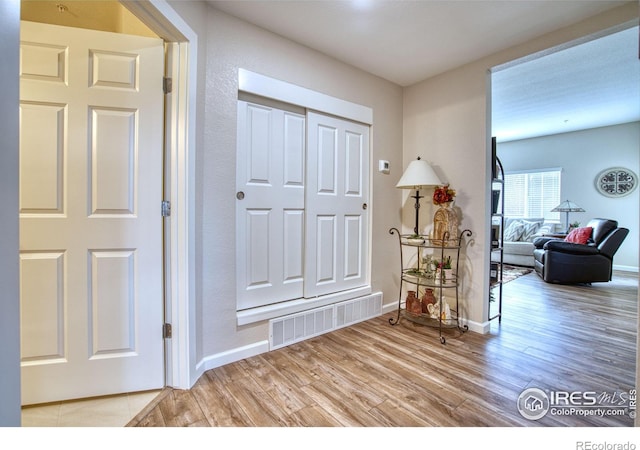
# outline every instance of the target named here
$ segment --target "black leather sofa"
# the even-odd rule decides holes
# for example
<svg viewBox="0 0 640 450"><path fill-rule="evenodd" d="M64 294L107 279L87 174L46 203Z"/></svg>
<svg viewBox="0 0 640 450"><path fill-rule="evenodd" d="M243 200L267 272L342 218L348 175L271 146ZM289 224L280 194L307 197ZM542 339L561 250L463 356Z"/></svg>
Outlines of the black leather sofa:
<svg viewBox="0 0 640 450"><path fill-rule="evenodd" d="M534 269L544 281L551 283L570 284L601 282L611 281L612 273L613 257L630 231L625 228L618 227L618 221L600 218L594 218L585 226L593 228L591 235L586 244L567 242L562 239L545 237L539 237L534 240Z"/></svg>

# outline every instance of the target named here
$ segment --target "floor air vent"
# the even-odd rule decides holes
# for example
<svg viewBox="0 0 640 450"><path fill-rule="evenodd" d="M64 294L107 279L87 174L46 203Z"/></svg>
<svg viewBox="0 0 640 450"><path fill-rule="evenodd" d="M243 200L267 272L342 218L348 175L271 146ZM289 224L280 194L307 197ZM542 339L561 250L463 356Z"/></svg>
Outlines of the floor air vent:
<svg viewBox="0 0 640 450"><path fill-rule="evenodd" d="M382 294L379 293L303 312L277 318L270 320L269 327L270 349L272 350L299 342L312 337L380 315L382 311Z"/></svg>

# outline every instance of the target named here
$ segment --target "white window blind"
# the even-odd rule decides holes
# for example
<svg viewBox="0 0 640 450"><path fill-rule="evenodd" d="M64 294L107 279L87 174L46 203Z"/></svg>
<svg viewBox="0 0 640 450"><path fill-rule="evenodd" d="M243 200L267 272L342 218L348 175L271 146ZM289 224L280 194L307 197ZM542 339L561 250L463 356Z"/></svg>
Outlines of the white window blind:
<svg viewBox="0 0 640 450"><path fill-rule="evenodd" d="M505 216L510 217L533 218L542 218L552 221L560 221L560 213L550 211L560 203L561 170L557 169L535 171L512 173L505 174Z"/></svg>

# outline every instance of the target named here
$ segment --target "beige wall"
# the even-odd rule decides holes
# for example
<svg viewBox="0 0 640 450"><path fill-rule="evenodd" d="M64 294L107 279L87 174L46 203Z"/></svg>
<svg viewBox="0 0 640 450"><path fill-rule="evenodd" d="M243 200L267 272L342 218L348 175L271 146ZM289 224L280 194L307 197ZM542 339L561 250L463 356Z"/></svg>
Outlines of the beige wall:
<svg viewBox="0 0 640 450"><path fill-rule="evenodd" d="M372 161L376 168L378 159L390 160L392 174L384 175L374 170L372 174L372 289L382 291L387 303L397 296L397 274L399 267L397 245L388 233L388 228L399 225L401 192L394 187L402 172L402 91L400 87L327 57L317 52L207 7L204 23L194 25L193 11L196 6L173 2L172 6L195 28L204 44L198 57L199 71L207 75L198 103L204 110L204 123L199 124L197 134L203 139L198 144L196 183L196 245L197 249L196 298L196 360L215 358L224 352L233 351L268 339L268 323L264 322L240 327L236 325L235 258L235 223L236 107L238 83L238 69L242 68L362 105L373 108L372 145Z"/></svg>
<svg viewBox="0 0 640 450"><path fill-rule="evenodd" d="M489 221L490 137L490 115L487 108L490 100L489 72L491 68L631 21L638 22L638 5L632 3L570 27L565 28L424 81L404 90L403 151L405 164L419 156L432 162L442 181L449 181L458 194L456 202L462 213L462 226L471 230L474 234L473 244L468 247L463 291L465 316L476 326L486 323L488 299L488 233ZM409 229L415 214L409 198L403 208L403 224ZM421 223L428 223L433 215L433 208L426 207L421 210Z"/></svg>
<svg viewBox="0 0 640 450"><path fill-rule="evenodd" d="M406 163L420 156L431 164L443 183L449 183L456 192L455 205L461 220L460 230L469 229L473 234L463 252L464 257L460 262L462 287L459 293L462 302L461 316L479 324L484 321L483 302L485 269L484 236L486 175L485 149L486 127L485 72L480 65L453 71L406 89L404 93L404 158ZM430 200L434 189L428 189L425 193L420 212L421 233L429 233L432 224L435 207ZM403 219L405 230L412 228L415 216L412 199L405 196ZM476 324L471 328L479 331Z"/></svg>

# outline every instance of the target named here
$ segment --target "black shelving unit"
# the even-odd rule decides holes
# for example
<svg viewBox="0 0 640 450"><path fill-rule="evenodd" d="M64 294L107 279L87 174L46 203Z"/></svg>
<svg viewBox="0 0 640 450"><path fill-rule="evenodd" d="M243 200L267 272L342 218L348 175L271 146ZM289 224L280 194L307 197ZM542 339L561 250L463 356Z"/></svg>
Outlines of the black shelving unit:
<svg viewBox="0 0 640 450"><path fill-rule="evenodd" d="M490 267L490 279L488 317L489 321L496 319L501 323L502 315L503 279L504 253L504 230L505 218L504 214L505 184L504 170L500 160L496 155L495 160L495 166L492 171L492 202L490 238L491 246L489 261ZM492 303L497 305L497 312L492 313ZM494 156L495 154L495 139L494 141Z"/></svg>

